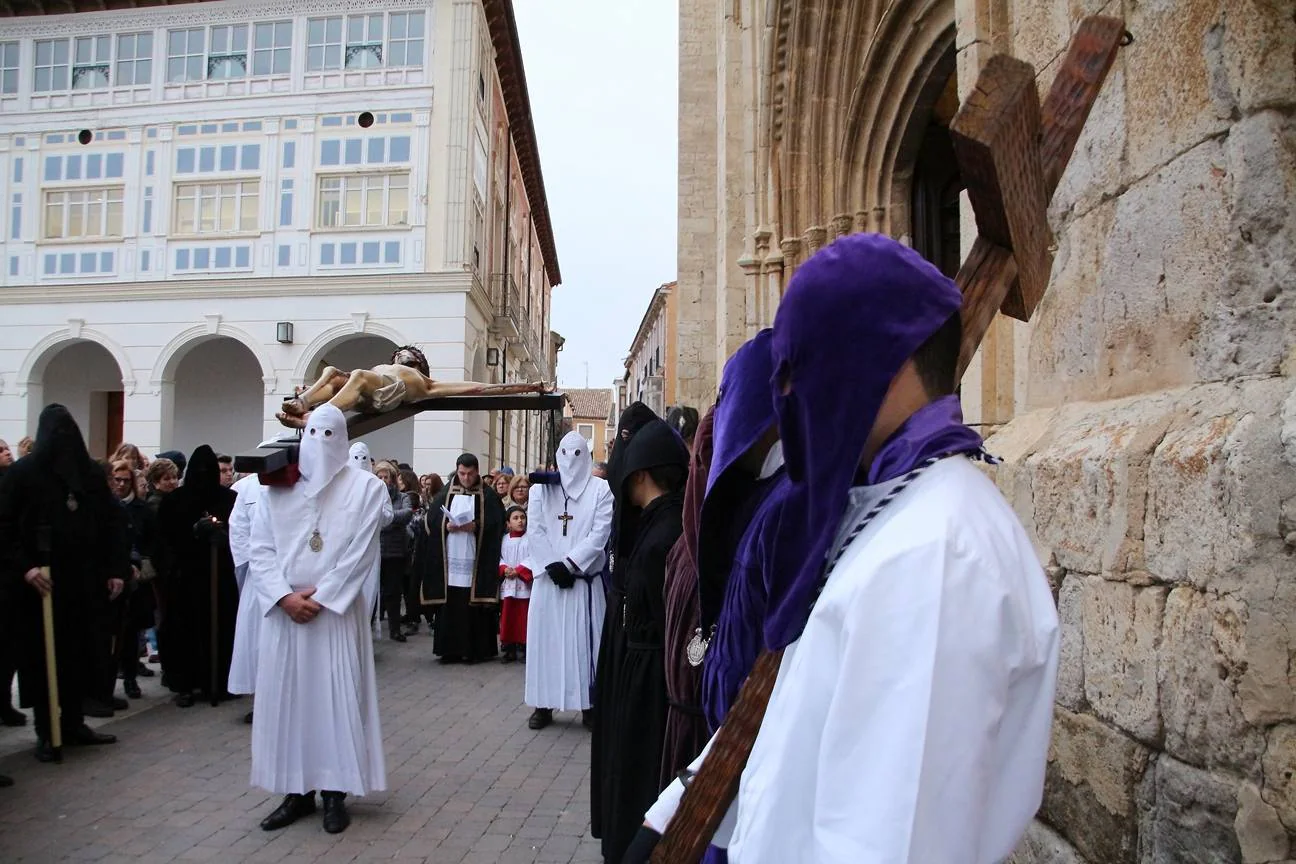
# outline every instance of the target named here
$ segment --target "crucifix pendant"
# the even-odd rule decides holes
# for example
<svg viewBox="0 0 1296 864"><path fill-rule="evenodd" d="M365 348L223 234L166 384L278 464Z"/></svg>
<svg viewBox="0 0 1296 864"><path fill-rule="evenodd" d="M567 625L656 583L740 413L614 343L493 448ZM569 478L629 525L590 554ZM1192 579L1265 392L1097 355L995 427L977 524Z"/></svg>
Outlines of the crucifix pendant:
<svg viewBox="0 0 1296 864"><path fill-rule="evenodd" d="M568 532L568 523L572 521L575 517L566 512L565 512L558 517L557 517L563 524L563 528L562 532L563 536L567 536Z"/></svg>
<svg viewBox="0 0 1296 864"><path fill-rule="evenodd" d="M317 553L321 551L323 547L323 541L319 531L315 530L309 540L308 544L311 551Z"/></svg>

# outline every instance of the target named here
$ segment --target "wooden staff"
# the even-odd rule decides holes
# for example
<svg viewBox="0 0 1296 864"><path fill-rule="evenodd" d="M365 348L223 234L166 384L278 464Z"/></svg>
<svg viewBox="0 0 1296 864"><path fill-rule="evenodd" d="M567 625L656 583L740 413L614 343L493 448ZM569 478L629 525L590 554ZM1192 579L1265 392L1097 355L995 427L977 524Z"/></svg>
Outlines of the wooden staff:
<svg viewBox="0 0 1296 864"><path fill-rule="evenodd" d="M57 669L56 649L52 597L53 588L51 570L49 562L51 550L51 527L41 525L37 530L37 546L42 576L50 586L49 591L42 595L42 607L48 702L50 742L57 761L61 761L62 732Z"/></svg>
<svg viewBox="0 0 1296 864"><path fill-rule="evenodd" d="M219 567L218 548L218 536L215 531L217 521L213 516L211 519L213 531L209 536L210 548L210 632L209 637L210 665L209 699L213 707L218 704L219 685L218 624L218 571Z"/></svg>
<svg viewBox="0 0 1296 864"><path fill-rule="evenodd" d="M1005 55L993 56L979 75L977 84L951 125L956 156L977 221L978 236L955 281L963 294L962 316L963 336L957 375L961 378L997 312L1028 321L1047 287L1051 262L1046 210L1120 45L1132 41L1119 18L1092 16L1080 22L1042 108L1038 102L1034 71L1028 64ZM782 659L782 650L762 653L751 670L699 770L651 858L653 864L691 864L700 860L738 791L740 779L757 738Z"/></svg>

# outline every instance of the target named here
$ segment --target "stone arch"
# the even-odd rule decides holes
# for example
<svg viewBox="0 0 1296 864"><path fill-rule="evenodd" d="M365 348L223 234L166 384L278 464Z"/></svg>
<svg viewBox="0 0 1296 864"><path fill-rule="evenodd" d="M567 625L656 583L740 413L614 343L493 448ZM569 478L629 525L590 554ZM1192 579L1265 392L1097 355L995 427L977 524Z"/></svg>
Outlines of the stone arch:
<svg viewBox="0 0 1296 864"><path fill-rule="evenodd" d="M365 321L361 326L354 323L340 324L327 329L314 338L302 352L293 370L293 384L308 383L306 379L314 374L315 368L328 351L349 340L361 336L372 336L385 338L397 346L411 344L403 334L393 328L377 322Z"/></svg>
<svg viewBox="0 0 1296 864"><path fill-rule="evenodd" d="M124 429L126 388L134 381L123 352L109 340L107 345L83 331L80 335L62 339L47 339L35 347L24 364L20 379L20 395L26 398L26 426L33 431L37 428L39 415L47 404L56 402L65 406L76 420L91 455L96 458L108 457L121 441Z"/></svg>
<svg viewBox="0 0 1296 864"><path fill-rule="evenodd" d="M201 444L211 445L219 452L233 453L252 447L264 437L267 414L267 396L273 393L274 377L265 375L261 359L244 341L234 336L205 333L200 337L191 339L159 366L164 376L158 383L161 399L159 439L165 447L188 453Z"/></svg>
<svg viewBox="0 0 1296 864"><path fill-rule="evenodd" d="M63 349L78 342L92 342L98 344L111 354L121 372L123 390L127 395L135 393L135 381L132 365L123 347L105 334L95 329L80 327L75 329L68 327L51 332L36 343L29 351L18 371L17 382L20 396L25 396L33 387L39 388L46 368L51 360Z"/></svg>
<svg viewBox="0 0 1296 864"><path fill-rule="evenodd" d="M273 363L260 343L244 330L226 323L219 322L214 325L210 324L198 325L186 329L175 336L163 347L152 370L150 384L156 388L173 381L178 367L188 353L204 342L223 337L232 339L242 344L256 359L261 370L265 395L273 394L278 383Z"/></svg>

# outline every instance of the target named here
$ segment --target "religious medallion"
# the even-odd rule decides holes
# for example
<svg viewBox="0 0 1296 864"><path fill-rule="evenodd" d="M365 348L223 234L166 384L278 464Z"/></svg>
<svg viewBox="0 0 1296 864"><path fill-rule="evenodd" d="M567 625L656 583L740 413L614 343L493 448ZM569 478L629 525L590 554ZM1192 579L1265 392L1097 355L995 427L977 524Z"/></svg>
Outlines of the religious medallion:
<svg viewBox="0 0 1296 864"><path fill-rule="evenodd" d="M308 544L311 551L317 553L321 551L323 547L323 541L319 531L315 530L309 540Z"/></svg>
<svg viewBox="0 0 1296 864"><path fill-rule="evenodd" d="M696 628L686 647L686 659L690 666L697 667L701 665L704 659L715 630L714 625L711 629L711 635L704 639L702 628Z"/></svg>
<svg viewBox="0 0 1296 864"><path fill-rule="evenodd" d="M67 509L71 512L77 512L79 505L73 493L69 493L66 502Z"/></svg>

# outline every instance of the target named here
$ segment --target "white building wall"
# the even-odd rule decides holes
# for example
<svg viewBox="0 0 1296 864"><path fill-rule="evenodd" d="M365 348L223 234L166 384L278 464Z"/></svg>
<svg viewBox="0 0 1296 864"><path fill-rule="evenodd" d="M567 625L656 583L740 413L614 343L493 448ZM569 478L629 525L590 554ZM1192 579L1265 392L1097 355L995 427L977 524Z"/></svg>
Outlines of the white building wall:
<svg viewBox="0 0 1296 864"><path fill-rule="evenodd" d="M484 373L487 310L477 309L470 261L471 123L478 126L476 69L484 24L478 0L389 0L367 4L337 0L223 1L163 8L12 19L0 22L0 41L20 44L19 92L0 95L0 435L11 442L33 431L41 407L55 395L68 401L90 436L107 437L90 395L114 383L124 395L123 437L150 453L209 441L219 449L239 449L282 430L273 416L283 398L316 373L319 361L348 340L364 336L370 353L391 343L421 347L437 380L466 380ZM241 79L167 83L168 35L171 30L202 29L210 46L213 26L247 23L250 42L257 22L292 22L289 72ZM425 13L423 62L413 67L309 72L307 39L311 18L413 12ZM117 52L119 35L152 33L152 76L142 86L124 86L114 63L109 88L42 93L33 91L36 41L106 34ZM374 436L378 452L409 460L421 471L446 472L463 449L487 455L489 414L424 414ZM408 173L408 219L385 227L321 227L319 178ZM121 190L121 236L96 240L69 240L47 237L41 204L48 194L93 187ZM217 234L177 233L178 187L210 182L256 184L256 224ZM342 350L349 364L375 365L388 359ZM293 324L292 345L275 341L278 322ZM392 57L391 17L384 17L384 57ZM356 124L363 110L376 116L368 130ZM457 101L464 109L452 123L448 107ZM89 145L76 141L82 128L94 134Z"/></svg>

